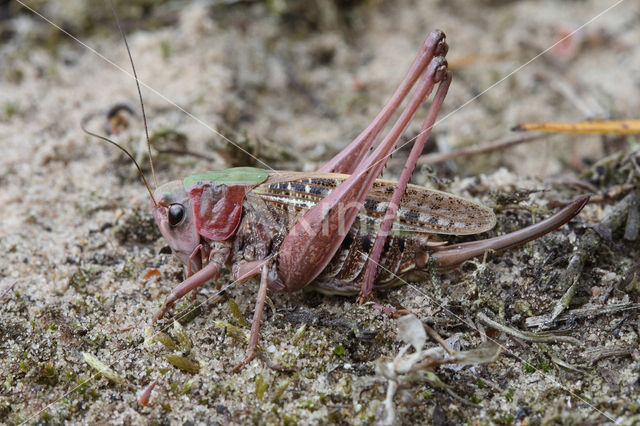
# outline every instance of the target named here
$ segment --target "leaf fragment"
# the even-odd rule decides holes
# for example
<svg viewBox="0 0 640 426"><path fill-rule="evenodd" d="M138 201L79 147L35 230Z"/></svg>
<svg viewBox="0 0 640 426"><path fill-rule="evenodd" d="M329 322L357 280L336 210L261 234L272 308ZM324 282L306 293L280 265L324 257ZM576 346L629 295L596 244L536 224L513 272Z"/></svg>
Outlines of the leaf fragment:
<svg viewBox="0 0 640 426"><path fill-rule="evenodd" d="M173 325L175 334L180 346L183 351L187 351L192 348L192 344L190 339L184 328L178 321L174 321Z"/></svg>
<svg viewBox="0 0 640 426"><path fill-rule="evenodd" d="M295 346L297 346L300 341L304 336L306 331L307 325L308 324L304 323L297 329L291 343Z"/></svg>
<svg viewBox="0 0 640 426"><path fill-rule="evenodd" d="M222 329L226 329L226 333L235 340L241 343L248 343L248 334L241 329L223 320L215 320L214 325L218 328Z"/></svg>
<svg viewBox="0 0 640 426"><path fill-rule="evenodd" d="M249 325L242 315L242 314L239 307L235 301L231 298L228 301L229 306L231 311L233 315L241 326L246 327L250 326Z"/></svg>
<svg viewBox="0 0 640 426"><path fill-rule="evenodd" d="M84 359L90 366L96 370L103 376L113 382L118 384L122 384L126 381L118 374L112 369L97 358L88 353L84 352L82 354Z"/></svg>
<svg viewBox="0 0 640 426"><path fill-rule="evenodd" d="M168 334L161 332L157 332L155 336L156 340L162 344L168 349L173 351L177 349L177 346L175 342Z"/></svg>
<svg viewBox="0 0 640 426"><path fill-rule="evenodd" d="M168 362L175 367L193 374L197 374L199 372L200 368L199 364L181 355L177 354L167 354L165 357Z"/></svg>

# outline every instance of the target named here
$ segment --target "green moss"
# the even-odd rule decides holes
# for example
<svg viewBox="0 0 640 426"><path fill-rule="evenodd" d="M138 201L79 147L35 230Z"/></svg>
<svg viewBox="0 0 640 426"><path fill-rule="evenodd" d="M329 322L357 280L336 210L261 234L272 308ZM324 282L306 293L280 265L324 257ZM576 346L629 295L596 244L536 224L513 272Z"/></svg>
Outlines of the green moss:
<svg viewBox="0 0 640 426"><path fill-rule="evenodd" d="M7 118L10 118L18 112L18 104L13 102L6 102L4 106L4 111Z"/></svg>
<svg viewBox="0 0 640 426"><path fill-rule="evenodd" d="M515 392L514 389L510 389L505 393L505 397L506 401L511 402L512 402L513 398Z"/></svg>
<svg viewBox="0 0 640 426"><path fill-rule="evenodd" d="M48 423L49 422L53 420L53 418L51 414L47 411L46 410L41 413L40 418L43 421Z"/></svg>
<svg viewBox="0 0 640 426"><path fill-rule="evenodd" d="M509 425L513 424L514 420L514 418L511 414L507 413L501 417L495 418L493 420L496 424L503 425Z"/></svg>
<svg viewBox="0 0 640 426"><path fill-rule="evenodd" d="M170 43L164 40L160 42L160 47L162 54L163 59L168 59L172 55L172 51Z"/></svg>
<svg viewBox="0 0 640 426"><path fill-rule="evenodd" d="M36 383L47 386L55 386L58 382L58 376L57 372L55 368L52 364L44 364L40 366L36 379Z"/></svg>
<svg viewBox="0 0 640 426"><path fill-rule="evenodd" d="M184 383L180 382L173 382L170 386L170 392L177 396L180 396L190 394L192 391L195 383L195 379L191 379Z"/></svg>
<svg viewBox="0 0 640 426"><path fill-rule="evenodd" d="M303 409L313 412L317 409L314 404L313 401L306 399L308 400L302 400L298 402L297 407Z"/></svg>
<svg viewBox="0 0 640 426"><path fill-rule="evenodd" d="M78 267L76 271L68 280L68 285L76 290L79 294L88 294L87 285L96 279L99 274L94 268L90 268Z"/></svg>
<svg viewBox="0 0 640 426"><path fill-rule="evenodd" d="M425 399L429 399L433 397L433 391L431 390L422 390L424 391L420 392L420 396Z"/></svg>
<svg viewBox="0 0 640 426"><path fill-rule="evenodd" d="M288 380L286 380L280 384L276 389L276 391L272 394L270 398L272 402L277 403L281 400L282 396L289 386L291 382Z"/></svg>

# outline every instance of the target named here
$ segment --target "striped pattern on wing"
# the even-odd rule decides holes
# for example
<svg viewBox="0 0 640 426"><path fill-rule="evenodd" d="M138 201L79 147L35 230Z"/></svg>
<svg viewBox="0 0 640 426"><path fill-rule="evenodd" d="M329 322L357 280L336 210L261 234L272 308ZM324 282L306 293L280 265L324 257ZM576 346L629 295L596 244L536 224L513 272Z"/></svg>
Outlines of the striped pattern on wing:
<svg viewBox="0 0 640 426"><path fill-rule="evenodd" d="M409 184L402 199L392 231L399 232L432 233L451 235L463 235L479 233L491 229L495 224L495 215L491 209L445 192L425 188ZM251 193L260 196L265 202L278 204L283 208L299 210L313 207L348 177L348 175L331 173L271 172L267 181L255 188ZM379 227L397 182L377 179L365 200L359 218L362 222Z"/></svg>

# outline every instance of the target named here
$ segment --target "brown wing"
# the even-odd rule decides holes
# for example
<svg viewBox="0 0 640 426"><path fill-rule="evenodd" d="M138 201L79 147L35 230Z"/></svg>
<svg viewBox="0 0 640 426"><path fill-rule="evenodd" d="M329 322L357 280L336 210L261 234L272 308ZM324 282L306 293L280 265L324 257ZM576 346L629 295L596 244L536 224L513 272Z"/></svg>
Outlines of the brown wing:
<svg viewBox="0 0 640 426"><path fill-rule="evenodd" d="M461 235L480 233L491 229L495 224L495 215L491 209L448 193L429 189L414 185L409 185L402 199L396 220L393 227L394 232L410 232ZM253 194L258 195L266 201L293 207L297 210L311 207L319 202L349 176L344 174L293 172L272 172L267 180L252 191ZM366 198L361 214L363 220L377 224L381 222L397 182L378 179Z"/></svg>

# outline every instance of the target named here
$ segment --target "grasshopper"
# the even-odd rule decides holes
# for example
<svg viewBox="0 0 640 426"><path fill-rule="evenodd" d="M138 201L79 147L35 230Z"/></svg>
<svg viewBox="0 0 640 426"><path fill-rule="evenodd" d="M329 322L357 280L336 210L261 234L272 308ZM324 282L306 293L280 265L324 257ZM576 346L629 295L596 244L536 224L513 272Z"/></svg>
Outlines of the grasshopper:
<svg viewBox="0 0 640 426"><path fill-rule="evenodd" d="M211 279L217 282L223 268L228 266L235 281L243 282L260 275L260 282L246 357L233 371L249 363L256 355L261 320L267 292L293 292L309 287L328 294L357 295L359 304L371 300L373 290L400 284L406 279L423 278L431 264L440 270L453 268L470 259L521 245L556 229L574 218L589 201L588 196L577 199L547 219L509 234L479 241L449 245L436 235L468 235L488 231L495 225L495 215L491 209L447 193L419 187L408 183L444 100L452 78L445 59L448 50L445 35L437 30L429 34L403 80L376 118L355 140L314 173L270 171L249 167L242 167L196 174L163 185L152 191L140 170L151 197L151 209L163 237L185 266L186 279L173 289L153 318L153 323L163 317L177 300ZM436 91L422 128L397 183L378 178L404 130L437 85ZM407 96L409 101L387 134L373 152L369 153L382 131Z"/></svg>

